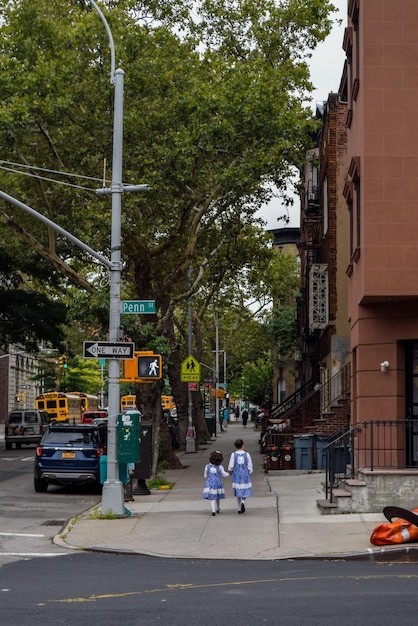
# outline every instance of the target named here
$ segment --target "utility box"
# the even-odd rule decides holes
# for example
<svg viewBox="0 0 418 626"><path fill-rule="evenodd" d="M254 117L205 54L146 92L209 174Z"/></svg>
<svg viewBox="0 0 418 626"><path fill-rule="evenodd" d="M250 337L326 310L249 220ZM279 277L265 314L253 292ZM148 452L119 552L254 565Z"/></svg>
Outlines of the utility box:
<svg viewBox="0 0 418 626"><path fill-rule="evenodd" d="M118 415L118 427L117 431L118 453L117 455L118 463L138 463L140 456L140 448L139 443L141 435L141 430L140 413L138 412L131 411L129 412Z"/></svg>

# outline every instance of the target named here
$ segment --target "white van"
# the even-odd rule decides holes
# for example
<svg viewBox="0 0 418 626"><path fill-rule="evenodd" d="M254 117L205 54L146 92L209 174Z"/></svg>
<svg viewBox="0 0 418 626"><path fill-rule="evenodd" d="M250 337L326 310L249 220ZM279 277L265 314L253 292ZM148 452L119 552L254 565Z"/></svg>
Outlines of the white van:
<svg viewBox="0 0 418 626"><path fill-rule="evenodd" d="M5 446L7 450L12 449L13 442L18 450L22 444L35 444L39 443L47 426L50 424L50 417L46 411L34 409L25 409L23 410L16 410L9 413L5 427Z"/></svg>

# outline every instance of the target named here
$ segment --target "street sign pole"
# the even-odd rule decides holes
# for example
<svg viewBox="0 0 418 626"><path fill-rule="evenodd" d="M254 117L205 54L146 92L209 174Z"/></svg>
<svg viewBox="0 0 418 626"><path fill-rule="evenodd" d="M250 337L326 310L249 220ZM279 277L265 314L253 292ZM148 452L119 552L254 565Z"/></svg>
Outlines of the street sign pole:
<svg viewBox="0 0 418 626"><path fill-rule="evenodd" d="M94 1L90 0L91 4L95 9L104 25L108 34L111 52L111 73L110 80L114 87L114 115L113 138L112 173L111 191L112 199L111 245L110 296L109 337L110 342L117 342L120 338L120 288L121 266L121 216L123 129L123 107L124 73L122 69L115 69L115 54L113 38L108 24L102 12ZM111 358L109 361L108 410L108 444L107 479L103 485L101 509L102 514L111 513L118 515L125 515L124 496L124 491L122 483L119 479L119 468L117 458L117 423L119 411L120 394L119 390L120 364L119 359Z"/></svg>
<svg viewBox="0 0 418 626"><path fill-rule="evenodd" d="M112 175L112 223L111 246L111 259L112 263L110 293L109 341L116 342L120 339L120 286L121 264L121 196L122 174L122 138L123 116L123 91L124 71L117 69L114 76L115 90L114 133ZM103 514L110 512L120 515L125 513L123 484L119 479L119 469L117 457L117 421L119 412L120 394L120 360L112 358L109 362L109 391L108 452L107 479L103 486L101 510Z"/></svg>
<svg viewBox="0 0 418 626"><path fill-rule="evenodd" d="M192 297L190 293L188 300L188 354L191 355L192 353L192 347L193 343L192 338L192 333L193 329L192 322ZM188 388L188 434L194 434L193 425L193 399L192 394L190 388ZM186 452L190 453L194 453L196 449L195 446L195 437L191 437L189 436L186 440ZM189 283L189 287L191 287L192 281L192 265L190 264L188 269Z"/></svg>

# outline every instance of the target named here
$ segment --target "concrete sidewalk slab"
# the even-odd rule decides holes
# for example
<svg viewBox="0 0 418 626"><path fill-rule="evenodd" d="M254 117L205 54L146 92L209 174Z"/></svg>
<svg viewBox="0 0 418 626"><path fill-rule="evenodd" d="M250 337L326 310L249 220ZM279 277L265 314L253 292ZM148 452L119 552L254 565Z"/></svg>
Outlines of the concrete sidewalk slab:
<svg viewBox="0 0 418 626"><path fill-rule="evenodd" d="M398 546L383 548L370 545L370 534L377 524L386 521L383 514L362 514L322 515L316 504L317 499L323 497L324 474L316 471L304 472L294 470L265 474L259 447L259 433L249 425L245 430L240 422L230 424L227 430L219 434L216 441L209 442L198 452L179 455L185 469L165 471L165 479L175 483L173 489L135 497L134 501L125 503L132 515L119 519L96 519L88 511L79 518L70 522L62 534L55 538L55 542L66 547L105 551L114 551L177 558L269 560L303 558L344 558L390 554L393 549L400 551ZM236 501L232 494L230 478L225 479L226 498L221 503L221 514L211 516L209 501L202 499L204 481L203 472L212 450L220 450L224 456L224 466L228 466L229 456L234 449L233 442L238 437L243 439L254 463L253 484L254 496L247 500L245 514L237 515Z"/></svg>

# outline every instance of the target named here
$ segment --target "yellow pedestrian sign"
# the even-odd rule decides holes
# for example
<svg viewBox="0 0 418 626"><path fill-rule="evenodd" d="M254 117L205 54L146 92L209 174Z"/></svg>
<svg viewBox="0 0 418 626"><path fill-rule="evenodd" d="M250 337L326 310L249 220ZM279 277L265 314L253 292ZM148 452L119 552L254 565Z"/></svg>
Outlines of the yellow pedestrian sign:
<svg viewBox="0 0 418 626"><path fill-rule="evenodd" d="M181 363L181 382L196 382L200 381L200 364L191 354Z"/></svg>

